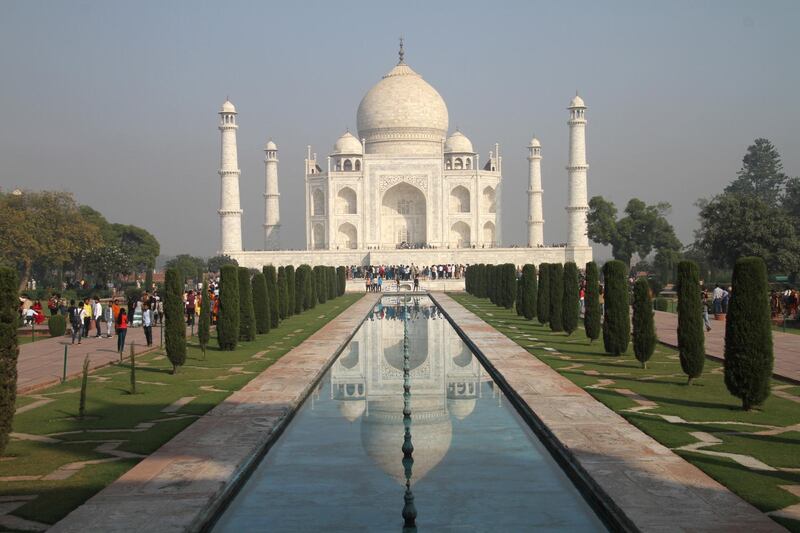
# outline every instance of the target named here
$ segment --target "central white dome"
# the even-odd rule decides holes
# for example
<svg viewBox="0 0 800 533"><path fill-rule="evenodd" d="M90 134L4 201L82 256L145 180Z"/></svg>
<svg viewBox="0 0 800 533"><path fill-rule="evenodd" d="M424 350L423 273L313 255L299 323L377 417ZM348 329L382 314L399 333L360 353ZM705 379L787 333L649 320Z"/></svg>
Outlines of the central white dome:
<svg viewBox="0 0 800 533"><path fill-rule="evenodd" d="M439 93L418 74L402 61L368 91L360 103L357 114L357 121L359 137L366 139L367 153L414 154L432 154L441 153L441 144L446 135L448 127L448 113L446 105Z"/></svg>

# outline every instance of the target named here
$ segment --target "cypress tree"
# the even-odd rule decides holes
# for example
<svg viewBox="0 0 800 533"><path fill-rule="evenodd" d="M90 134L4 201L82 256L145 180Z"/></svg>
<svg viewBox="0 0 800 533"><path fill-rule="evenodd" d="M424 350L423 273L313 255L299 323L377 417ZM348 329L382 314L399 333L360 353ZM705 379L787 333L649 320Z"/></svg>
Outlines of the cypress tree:
<svg viewBox="0 0 800 533"><path fill-rule="evenodd" d="M584 329L590 343L599 338L600 334L601 322L600 290L599 281L599 274L596 262L591 261L586 264L586 287L584 303Z"/></svg>
<svg viewBox="0 0 800 533"><path fill-rule="evenodd" d="M325 268L319 265L314 267L314 274L316 294L318 303L323 304L327 301L327 292L325 274Z"/></svg>
<svg viewBox="0 0 800 533"><path fill-rule="evenodd" d="M549 264L550 273L549 280L550 313L549 314L551 331L556 332L563 331L563 302L564 280L564 266L559 263Z"/></svg>
<svg viewBox="0 0 800 533"><path fill-rule="evenodd" d="M172 374L176 373L179 366L184 364L186 357L186 327L184 319L183 288L182 275L178 269L170 268L165 271L165 295L164 300L165 326L165 346L167 356L173 367Z"/></svg>
<svg viewBox="0 0 800 533"><path fill-rule="evenodd" d="M316 274L314 270L309 265L309 269L307 279L307 286L310 308L315 308L318 302L317 289Z"/></svg>
<svg viewBox="0 0 800 533"><path fill-rule="evenodd" d="M345 294L347 281L347 270L345 266L340 266L336 268L337 274L338 295L341 296Z"/></svg>
<svg viewBox="0 0 800 533"><path fill-rule="evenodd" d="M523 292L522 298L523 300L523 315L527 320L531 320L536 316L537 308L537 294L538 290L537 283L537 274L535 265L531 264L525 264L522 270Z"/></svg>
<svg viewBox="0 0 800 533"><path fill-rule="evenodd" d="M487 266L487 291L486 289L487 296L491 303L495 303L495 294L494 290L495 286L494 284L495 270L495 266L489 263Z"/></svg>
<svg viewBox="0 0 800 533"><path fill-rule="evenodd" d="M468 265L466 268L464 278L465 287L465 291L467 294L471 294L470 279L473 272L472 266Z"/></svg>
<svg viewBox="0 0 800 533"><path fill-rule="evenodd" d="M295 315L300 314L304 310L305 294L305 287L306 283L305 279L306 273L302 265L296 269L295 274Z"/></svg>
<svg viewBox="0 0 800 533"><path fill-rule="evenodd" d="M517 316L524 316L524 297L525 287L524 289L525 282L524 278L520 276L516 283L516 293L515 308Z"/></svg>
<svg viewBox="0 0 800 533"><path fill-rule="evenodd" d="M245 267L238 267L239 285L240 322L239 333L239 340L244 341L251 341L256 339L256 323L249 270Z"/></svg>
<svg viewBox="0 0 800 533"><path fill-rule="evenodd" d="M271 329L278 327L280 319L279 304L279 295L277 287L276 270L273 265L267 265L262 268L267 288L267 295L270 308L269 314L271 323Z"/></svg>
<svg viewBox="0 0 800 533"><path fill-rule="evenodd" d="M255 313L256 323L256 330L258 334L264 334L270 332L270 325L269 304L266 281L262 271L254 275L252 279L252 285L253 305Z"/></svg>
<svg viewBox="0 0 800 533"><path fill-rule="evenodd" d="M217 326L217 339L221 350L231 351L236 349L238 343L240 323L239 288L238 266L231 264L220 267L220 280L219 303Z"/></svg>
<svg viewBox="0 0 800 533"><path fill-rule="evenodd" d="M283 320L288 316L288 309L289 305L288 298L288 291L285 267L279 267L277 273L277 284L276 288L277 292L280 319Z"/></svg>
<svg viewBox="0 0 800 533"><path fill-rule="evenodd" d="M691 261L681 261L678 265L676 289L678 297L678 326L677 333L680 363L683 371L688 377L687 385L691 383L692 379L702 376L705 359L704 333L703 329L701 292L699 280L699 269L697 264Z"/></svg>
<svg viewBox="0 0 800 533"><path fill-rule="evenodd" d="M569 335L577 329L579 316L580 298L579 292L580 288L580 283L579 274L577 266L574 262L566 262L563 268L563 290L562 313L562 325L565 332Z"/></svg>
<svg viewBox="0 0 800 533"><path fill-rule="evenodd" d="M19 305L18 292L18 279L16 270L8 267L0 267L0 455L1 457L7 445L12 427L12 421L15 411L17 383L17 363L19 351L17 334L19 318L17 309Z"/></svg>
<svg viewBox="0 0 800 533"><path fill-rule="evenodd" d="M291 316L295 314L296 305L295 286L296 282L295 277L295 269L293 265L288 265L285 269L286 274L287 296L287 316Z"/></svg>
<svg viewBox="0 0 800 533"><path fill-rule="evenodd" d="M651 358L657 341L655 329L652 299L650 295L650 288L646 278L641 277L637 279L634 285L633 302L633 316L632 341L635 357L641 364L643 369L647 367L647 361Z"/></svg>
<svg viewBox="0 0 800 533"><path fill-rule="evenodd" d="M741 399L743 409L748 410L763 403L770 394L770 384L773 367L773 345L768 297L769 288L765 263L760 257L744 257L736 261L732 277L732 292L727 314L725 337L724 377L726 386L731 394Z"/></svg>
<svg viewBox="0 0 800 533"><path fill-rule="evenodd" d="M488 298L488 265L483 264L480 266L479 277L480 275L479 284L480 284L478 297L482 298Z"/></svg>
<svg viewBox="0 0 800 533"><path fill-rule="evenodd" d="M548 263L542 263L539 267L539 274L537 298L537 316L540 324L545 324L549 322L550 318L550 269Z"/></svg>
<svg viewBox="0 0 800 533"><path fill-rule="evenodd" d="M502 266L502 305L507 309L512 309L514 306L517 291L516 278L516 268L514 264L510 263L507 263Z"/></svg>
<svg viewBox="0 0 800 533"><path fill-rule="evenodd" d="M605 352L614 355L624 354L627 349L630 338L630 318L627 279L628 268L626 264L618 260L606 262L603 269L605 284L605 309L603 325L603 334Z"/></svg>
<svg viewBox="0 0 800 533"><path fill-rule="evenodd" d="M145 275L145 291L149 292L153 292L153 268L150 266L148 266Z"/></svg>
<svg viewBox="0 0 800 533"><path fill-rule="evenodd" d="M335 267L328 266L326 267L327 273L328 300L334 300L338 295L338 284L336 271Z"/></svg>
<svg viewBox="0 0 800 533"><path fill-rule="evenodd" d="M316 303L314 291L315 283L313 276L314 275L313 271L309 265L303 265L300 267L304 270L302 290L301 292L303 300L303 310L307 310L315 307Z"/></svg>
<svg viewBox="0 0 800 533"><path fill-rule="evenodd" d="M208 283L206 279L203 283L201 298L200 315L198 321L198 338L201 349L205 358L206 349L210 338L211 306L211 301L209 296Z"/></svg>

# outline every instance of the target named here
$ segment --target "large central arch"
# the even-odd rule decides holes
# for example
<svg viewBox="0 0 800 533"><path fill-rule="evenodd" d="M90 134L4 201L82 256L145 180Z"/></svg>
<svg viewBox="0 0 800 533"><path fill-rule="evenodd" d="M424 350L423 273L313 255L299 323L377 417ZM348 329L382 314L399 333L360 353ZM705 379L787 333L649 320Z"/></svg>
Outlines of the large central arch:
<svg viewBox="0 0 800 533"><path fill-rule="evenodd" d="M427 240L426 211L426 199L424 193L416 187L404 182L393 186L384 193L382 201L380 226L381 234L381 245L388 247L394 247L401 243L416 245L426 244Z"/></svg>

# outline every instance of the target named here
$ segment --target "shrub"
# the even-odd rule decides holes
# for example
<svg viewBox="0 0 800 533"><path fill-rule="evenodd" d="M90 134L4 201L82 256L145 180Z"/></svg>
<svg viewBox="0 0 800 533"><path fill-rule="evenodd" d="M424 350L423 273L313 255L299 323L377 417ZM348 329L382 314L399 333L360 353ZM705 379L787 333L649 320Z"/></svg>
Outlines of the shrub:
<svg viewBox="0 0 800 533"><path fill-rule="evenodd" d="M303 310L311 309L316 306L315 283L313 271L309 265L302 265L301 267L304 271L302 291L301 293L303 297Z"/></svg>
<svg viewBox="0 0 800 533"><path fill-rule="evenodd" d="M230 351L235 350L238 344L240 321L238 267L231 264L220 266L220 283L217 328L217 336L220 349Z"/></svg>
<svg viewBox="0 0 800 533"><path fill-rule="evenodd" d="M295 314L300 314L305 308L305 290L306 280L305 282L306 272L304 268L305 265L301 265L295 272Z"/></svg>
<svg viewBox="0 0 800 533"><path fill-rule="evenodd" d="M179 366L184 364L186 357L186 327L184 319L183 286L180 271L175 268L168 268L165 273L165 285L164 308L165 318L164 329L166 354L173 367L172 374L176 373Z"/></svg>
<svg viewBox="0 0 800 533"><path fill-rule="evenodd" d="M542 263L539 267L539 278L537 298L537 316L540 324L545 324L549 322L550 318L550 269L548 263Z"/></svg>
<svg viewBox="0 0 800 533"><path fill-rule="evenodd" d="M579 274L577 266L574 262L566 262L563 268L563 290L562 313L562 325L565 332L569 335L577 329L580 309L580 283Z"/></svg>
<svg viewBox="0 0 800 533"><path fill-rule="evenodd" d="M687 376L689 385L692 379L702 376L705 359L704 333L703 329L701 291L699 280L699 269L697 264L691 261L681 261L677 268L678 322L677 336L678 340L679 357L682 370Z"/></svg>
<svg viewBox="0 0 800 533"><path fill-rule="evenodd" d="M634 285L633 306L633 330L632 337L635 358L641 363L642 368L646 368L647 361L651 358L656 344L656 338L653 309L649 286L645 278L638 278Z"/></svg>
<svg viewBox="0 0 800 533"><path fill-rule="evenodd" d="M599 275L597 266L595 262L591 261L586 264L586 287L584 299L584 325L585 333L591 342L600 337L601 318Z"/></svg>
<svg viewBox="0 0 800 533"><path fill-rule="evenodd" d="M285 266L287 291L287 316L291 316L295 314L296 303L295 288L296 281L295 278L295 269L293 265Z"/></svg>
<svg viewBox="0 0 800 533"><path fill-rule="evenodd" d="M337 278L337 283L338 295L341 296L345 294L347 281L347 270L345 266L340 266L336 268Z"/></svg>
<svg viewBox="0 0 800 533"><path fill-rule="evenodd" d="M288 309L289 305L288 298L288 291L285 267L278 267L276 289L277 290L280 319L283 320L288 316Z"/></svg>
<svg viewBox="0 0 800 533"><path fill-rule="evenodd" d="M494 289L495 287L494 283L495 273L495 266L489 263L487 266L487 277L486 275L487 283L486 294L491 303L495 303L495 293Z"/></svg>
<svg viewBox="0 0 800 533"><path fill-rule="evenodd" d="M531 264L525 264L522 270L523 292L523 315L527 320L531 320L536 316L537 308L537 274L535 265Z"/></svg>
<svg viewBox="0 0 800 533"><path fill-rule="evenodd" d="M603 334L604 348L607 353L614 355L624 354L627 349L630 338L630 317L627 280L627 266L622 261L614 260L606 263L603 268L605 287L604 293L605 297L605 308L603 324Z"/></svg>
<svg viewBox="0 0 800 533"><path fill-rule="evenodd" d="M516 291L515 308L517 316L524 316L524 287L525 281L521 276L516 283Z"/></svg>
<svg viewBox="0 0 800 533"><path fill-rule="evenodd" d="M563 331L563 285L564 267L559 263L549 264L550 275L549 276L549 303L550 307L549 318L551 331L556 332Z"/></svg>
<svg viewBox="0 0 800 533"><path fill-rule="evenodd" d="M338 295L338 282L336 268L332 266L327 267L328 293L328 299L330 300L335 299Z"/></svg>
<svg viewBox="0 0 800 533"><path fill-rule="evenodd" d="M18 277L15 269L0 266L0 455L1 457L7 445L12 426L12 420L15 412L16 404L18 346L17 331L19 322L17 309L19 305L18 294Z"/></svg>
<svg viewBox="0 0 800 533"><path fill-rule="evenodd" d="M239 287L239 299L240 317L239 340L244 341L253 341L256 337L256 323L249 270L245 267L238 267Z"/></svg>
<svg viewBox="0 0 800 533"><path fill-rule="evenodd" d="M66 320L65 316L61 315L53 315L48 318L48 327L49 333L51 337L59 337L64 335L66 331Z"/></svg>
<svg viewBox="0 0 800 533"><path fill-rule="evenodd" d="M731 394L741 399L743 409L748 410L763 403L770 394L770 383L773 367L773 346L769 303L767 297L769 290L765 262L759 257L746 257L737 260L733 270L731 299L728 307L725 336L724 369L725 384Z"/></svg>
<svg viewBox="0 0 800 533"><path fill-rule="evenodd" d="M78 419L84 419L86 411L86 401L90 360L88 355L86 355L83 362L82 369L82 375L79 402Z"/></svg>
<svg viewBox="0 0 800 533"><path fill-rule="evenodd" d="M200 314L198 321L198 340L205 359L206 349L210 339L211 307L211 299L209 295L208 282L206 279L203 283L201 298Z"/></svg>
<svg viewBox="0 0 800 533"><path fill-rule="evenodd" d="M669 304L669 300L664 297L657 297L653 299L654 305L654 309L658 311L664 311L664 312L668 311Z"/></svg>
<svg viewBox="0 0 800 533"><path fill-rule="evenodd" d="M501 268L502 275L501 290L502 290L501 301L502 306L508 309L513 309L517 291L516 280L516 268L514 264L510 263L505 263Z"/></svg>
<svg viewBox="0 0 800 533"><path fill-rule="evenodd" d="M315 287L316 301L321 304L325 303L327 300L327 290L325 284L325 268L318 265L313 268L313 274L315 283Z"/></svg>
<svg viewBox="0 0 800 533"><path fill-rule="evenodd" d="M278 327L280 319L279 306L279 295L277 285L276 268L272 265L267 265L262 268L267 288L267 295L270 309L269 313L271 324L271 329Z"/></svg>
<svg viewBox="0 0 800 533"><path fill-rule="evenodd" d="M252 279L252 286L253 304L256 321L256 330L258 334L264 334L270 332L270 309L267 291L266 280L262 272L257 272Z"/></svg>

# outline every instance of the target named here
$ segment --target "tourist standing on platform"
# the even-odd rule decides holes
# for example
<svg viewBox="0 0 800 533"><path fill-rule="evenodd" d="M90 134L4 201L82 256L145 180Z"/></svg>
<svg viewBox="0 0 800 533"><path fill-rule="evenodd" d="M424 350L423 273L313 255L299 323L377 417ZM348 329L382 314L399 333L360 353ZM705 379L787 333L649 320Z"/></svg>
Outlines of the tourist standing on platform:
<svg viewBox="0 0 800 533"><path fill-rule="evenodd" d="M145 336L146 342L146 346L150 347L152 344L152 312L149 304L145 304L143 307L143 312L142 316L143 328Z"/></svg>
<svg viewBox="0 0 800 533"><path fill-rule="evenodd" d="M381 275L379 275L377 279L377 292L382 292L382 286L383 282L382 279L383 279Z"/></svg>
<svg viewBox="0 0 800 533"><path fill-rule="evenodd" d="M120 311L116 321L117 339L117 349L118 353L122 353L124 349L125 345L125 340L128 327L128 320L126 311L123 307Z"/></svg>

